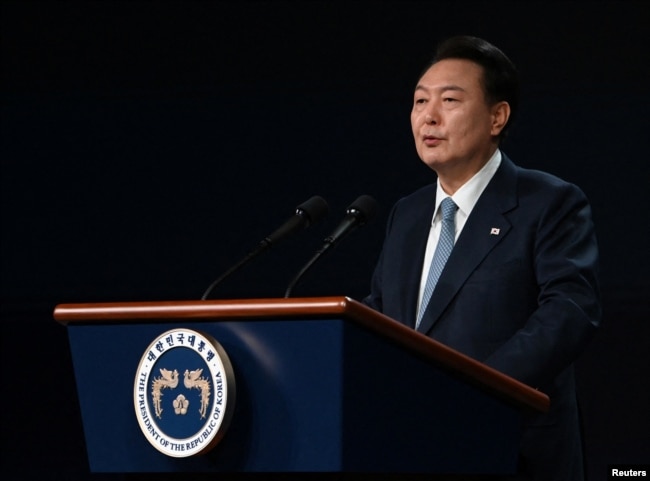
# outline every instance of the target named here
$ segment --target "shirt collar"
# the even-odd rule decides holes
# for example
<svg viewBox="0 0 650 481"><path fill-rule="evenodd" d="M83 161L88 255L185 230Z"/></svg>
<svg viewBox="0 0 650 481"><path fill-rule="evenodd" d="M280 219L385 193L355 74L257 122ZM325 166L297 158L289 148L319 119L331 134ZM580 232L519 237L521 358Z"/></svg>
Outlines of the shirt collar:
<svg viewBox="0 0 650 481"><path fill-rule="evenodd" d="M484 166L471 178L456 191L452 197L452 199L462 213L467 217L470 213L483 191L494 175L500 165L502 158L501 150L496 149L496 151ZM440 205L444 198L449 197L442 188L438 179L436 194L436 204L433 219L437 219Z"/></svg>

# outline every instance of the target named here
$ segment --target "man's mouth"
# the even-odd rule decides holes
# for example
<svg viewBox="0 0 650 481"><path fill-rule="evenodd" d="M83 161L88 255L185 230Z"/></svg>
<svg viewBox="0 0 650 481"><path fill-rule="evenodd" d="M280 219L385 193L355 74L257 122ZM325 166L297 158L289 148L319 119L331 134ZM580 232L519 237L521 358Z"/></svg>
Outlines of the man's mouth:
<svg viewBox="0 0 650 481"><path fill-rule="evenodd" d="M435 146L441 143L442 140L443 139L434 135L424 135L423 138L425 145L430 146Z"/></svg>

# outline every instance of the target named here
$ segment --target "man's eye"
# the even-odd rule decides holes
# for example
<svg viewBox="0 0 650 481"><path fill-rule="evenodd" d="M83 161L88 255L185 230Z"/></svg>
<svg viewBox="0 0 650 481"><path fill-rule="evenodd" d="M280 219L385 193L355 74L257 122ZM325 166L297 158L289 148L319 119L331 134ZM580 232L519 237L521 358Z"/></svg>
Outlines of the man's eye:
<svg viewBox="0 0 650 481"><path fill-rule="evenodd" d="M419 98L421 99L415 99L415 104L421 104L425 103L425 101L427 100Z"/></svg>
<svg viewBox="0 0 650 481"><path fill-rule="evenodd" d="M449 97L447 97L442 100L445 102L456 102L457 100L457 99Z"/></svg>

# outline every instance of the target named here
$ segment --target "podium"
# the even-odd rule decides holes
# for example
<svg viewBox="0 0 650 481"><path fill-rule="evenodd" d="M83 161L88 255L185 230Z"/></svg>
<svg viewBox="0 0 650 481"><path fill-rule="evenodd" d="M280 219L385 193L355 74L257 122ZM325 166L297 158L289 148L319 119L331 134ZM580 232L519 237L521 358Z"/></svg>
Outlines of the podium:
<svg viewBox="0 0 650 481"><path fill-rule="evenodd" d="M548 410L548 397L347 297L314 298L79 304L63 304L55 307L54 318L67 327L90 467L95 472L405 473L460 474L509 474L516 469L521 414ZM149 344L162 333L178 328L195 330L215 338L230 359L237 389L230 424L218 444L207 453L186 457L172 457L154 448L138 425L133 395L139 363Z"/></svg>

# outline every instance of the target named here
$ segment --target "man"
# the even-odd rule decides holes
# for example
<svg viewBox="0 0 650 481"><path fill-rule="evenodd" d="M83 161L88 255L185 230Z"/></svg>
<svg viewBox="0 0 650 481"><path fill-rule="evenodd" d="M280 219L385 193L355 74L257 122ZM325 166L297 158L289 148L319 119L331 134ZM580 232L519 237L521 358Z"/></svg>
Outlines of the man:
<svg viewBox="0 0 650 481"><path fill-rule="evenodd" d="M523 479L556 480L578 480L583 478L582 453L572 364L599 325L601 315L596 275L597 247L588 201L578 188L546 173L519 168L498 148L516 110L518 84L516 68L500 50L483 40L471 37L454 37L440 45L434 60L420 78L415 89L411 120L416 149L422 161L437 173L437 181L398 201L390 213L383 250L373 277L371 293L365 300L368 305L432 338L550 395L550 412L525 419L521 442L519 474ZM436 251L439 242L451 251L441 268ZM431 269L433 278L427 287Z"/></svg>

